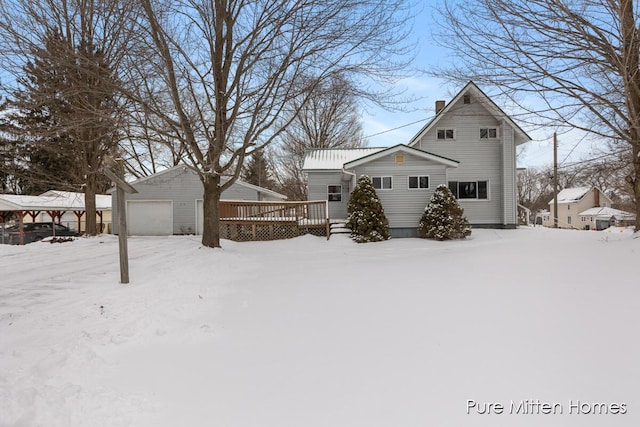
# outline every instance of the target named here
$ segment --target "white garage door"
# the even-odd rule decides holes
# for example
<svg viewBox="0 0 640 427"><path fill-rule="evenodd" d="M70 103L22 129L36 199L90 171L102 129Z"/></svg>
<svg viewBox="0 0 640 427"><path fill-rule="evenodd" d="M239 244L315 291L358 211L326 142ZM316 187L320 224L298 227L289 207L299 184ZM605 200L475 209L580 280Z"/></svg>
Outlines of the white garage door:
<svg viewBox="0 0 640 427"><path fill-rule="evenodd" d="M129 200L127 203L127 226L129 235L144 235L148 236L169 235L173 235L173 202L164 200Z"/></svg>

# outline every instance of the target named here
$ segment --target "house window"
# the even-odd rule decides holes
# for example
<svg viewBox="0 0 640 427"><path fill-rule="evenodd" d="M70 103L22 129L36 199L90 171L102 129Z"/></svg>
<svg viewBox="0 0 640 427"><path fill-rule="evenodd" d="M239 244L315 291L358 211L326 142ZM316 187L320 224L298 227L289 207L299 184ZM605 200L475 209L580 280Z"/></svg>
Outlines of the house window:
<svg viewBox="0 0 640 427"><path fill-rule="evenodd" d="M567 224L571 224L572 222L572 218L573 217L569 216L567 218Z"/></svg>
<svg viewBox="0 0 640 427"><path fill-rule="evenodd" d="M328 201L332 201L341 202L342 189L342 185L330 185L328 186L327 195L327 199Z"/></svg>
<svg viewBox="0 0 640 427"><path fill-rule="evenodd" d="M440 140L451 140L455 139L455 129L451 128L441 128L437 129L437 139Z"/></svg>
<svg viewBox="0 0 640 427"><path fill-rule="evenodd" d="M488 181L449 181L448 184L449 188L457 199L481 199L485 200L488 199Z"/></svg>
<svg viewBox="0 0 640 427"><path fill-rule="evenodd" d="M375 189L392 189L392 177L390 176L383 176L381 177L372 177L373 185Z"/></svg>
<svg viewBox="0 0 640 427"><path fill-rule="evenodd" d="M408 179L408 188L411 189L428 189L429 187L429 177L427 176L409 176Z"/></svg>
<svg viewBox="0 0 640 427"><path fill-rule="evenodd" d="M569 203L567 206L567 210L570 210L571 205Z"/></svg>
<svg viewBox="0 0 640 427"><path fill-rule="evenodd" d="M480 128L480 138L483 139L496 139L498 136L498 129L495 127L489 127L485 128Z"/></svg>

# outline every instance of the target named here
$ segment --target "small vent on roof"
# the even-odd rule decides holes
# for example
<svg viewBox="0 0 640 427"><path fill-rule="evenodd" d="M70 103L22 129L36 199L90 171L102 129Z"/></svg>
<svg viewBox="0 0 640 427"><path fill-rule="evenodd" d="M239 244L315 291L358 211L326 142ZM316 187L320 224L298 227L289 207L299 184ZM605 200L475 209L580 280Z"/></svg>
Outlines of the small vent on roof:
<svg viewBox="0 0 640 427"><path fill-rule="evenodd" d="M404 164L405 160L405 156L402 154L396 154L395 157L395 163L398 164Z"/></svg>
<svg viewBox="0 0 640 427"><path fill-rule="evenodd" d="M466 104L470 104L471 102L471 98L469 94L465 94L463 97L463 103Z"/></svg>

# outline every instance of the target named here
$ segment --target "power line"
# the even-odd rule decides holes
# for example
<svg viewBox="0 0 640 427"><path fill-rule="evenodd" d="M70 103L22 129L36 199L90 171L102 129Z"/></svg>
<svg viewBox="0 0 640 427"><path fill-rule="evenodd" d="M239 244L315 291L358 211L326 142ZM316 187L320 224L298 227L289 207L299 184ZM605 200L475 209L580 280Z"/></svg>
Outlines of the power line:
<svg viewBox="0 0 640 427"><path fill-rule="evenodd" d="M614 155L621 154L625 153L628 150L624 149L623 149L609 153L603 154L599 156L593 157L593 158L566 164L559 167L562 168L567 168L575 166L582 164L591 162Z"/></svg>
<svg viewBox="0 0 640 427"><path fill-rule="evenodd" d="M560 164L564 164L564 163L571 155L574 151L584 140L587 136L586 132L573 146L569 152L560 163Z"/></svg>
<svg viewBox="0 0 640 427"><path fill-rule="evenodd" d="M406 124L390 129L382 131L377 133L364 136L364 138L368 138L380 135L400 129L422 122L429 120L428 118L424 118L426 119L422 119Z"/></svg>

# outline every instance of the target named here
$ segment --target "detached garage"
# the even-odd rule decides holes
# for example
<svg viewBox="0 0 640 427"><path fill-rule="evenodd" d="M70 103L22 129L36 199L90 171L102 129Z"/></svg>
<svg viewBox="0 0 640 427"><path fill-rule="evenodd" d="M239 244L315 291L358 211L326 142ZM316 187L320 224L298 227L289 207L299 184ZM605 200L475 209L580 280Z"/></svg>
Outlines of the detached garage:
<svg viewBox="0 0 640 427"><path fill-rule="evenodd" d="M179 165L158 173L129 183L139 192L135 194L126 194L127 223L129 235L151 235L162 236L178 234L200 234L202 230L202 209L203 187L196 171L185 165ZM221 195L223 200L280 201L287 198L276 192L241 181L237 181ZM118 218L116 194L115 189L111 189L113 212L113 233L118 234Z"/></svg>

